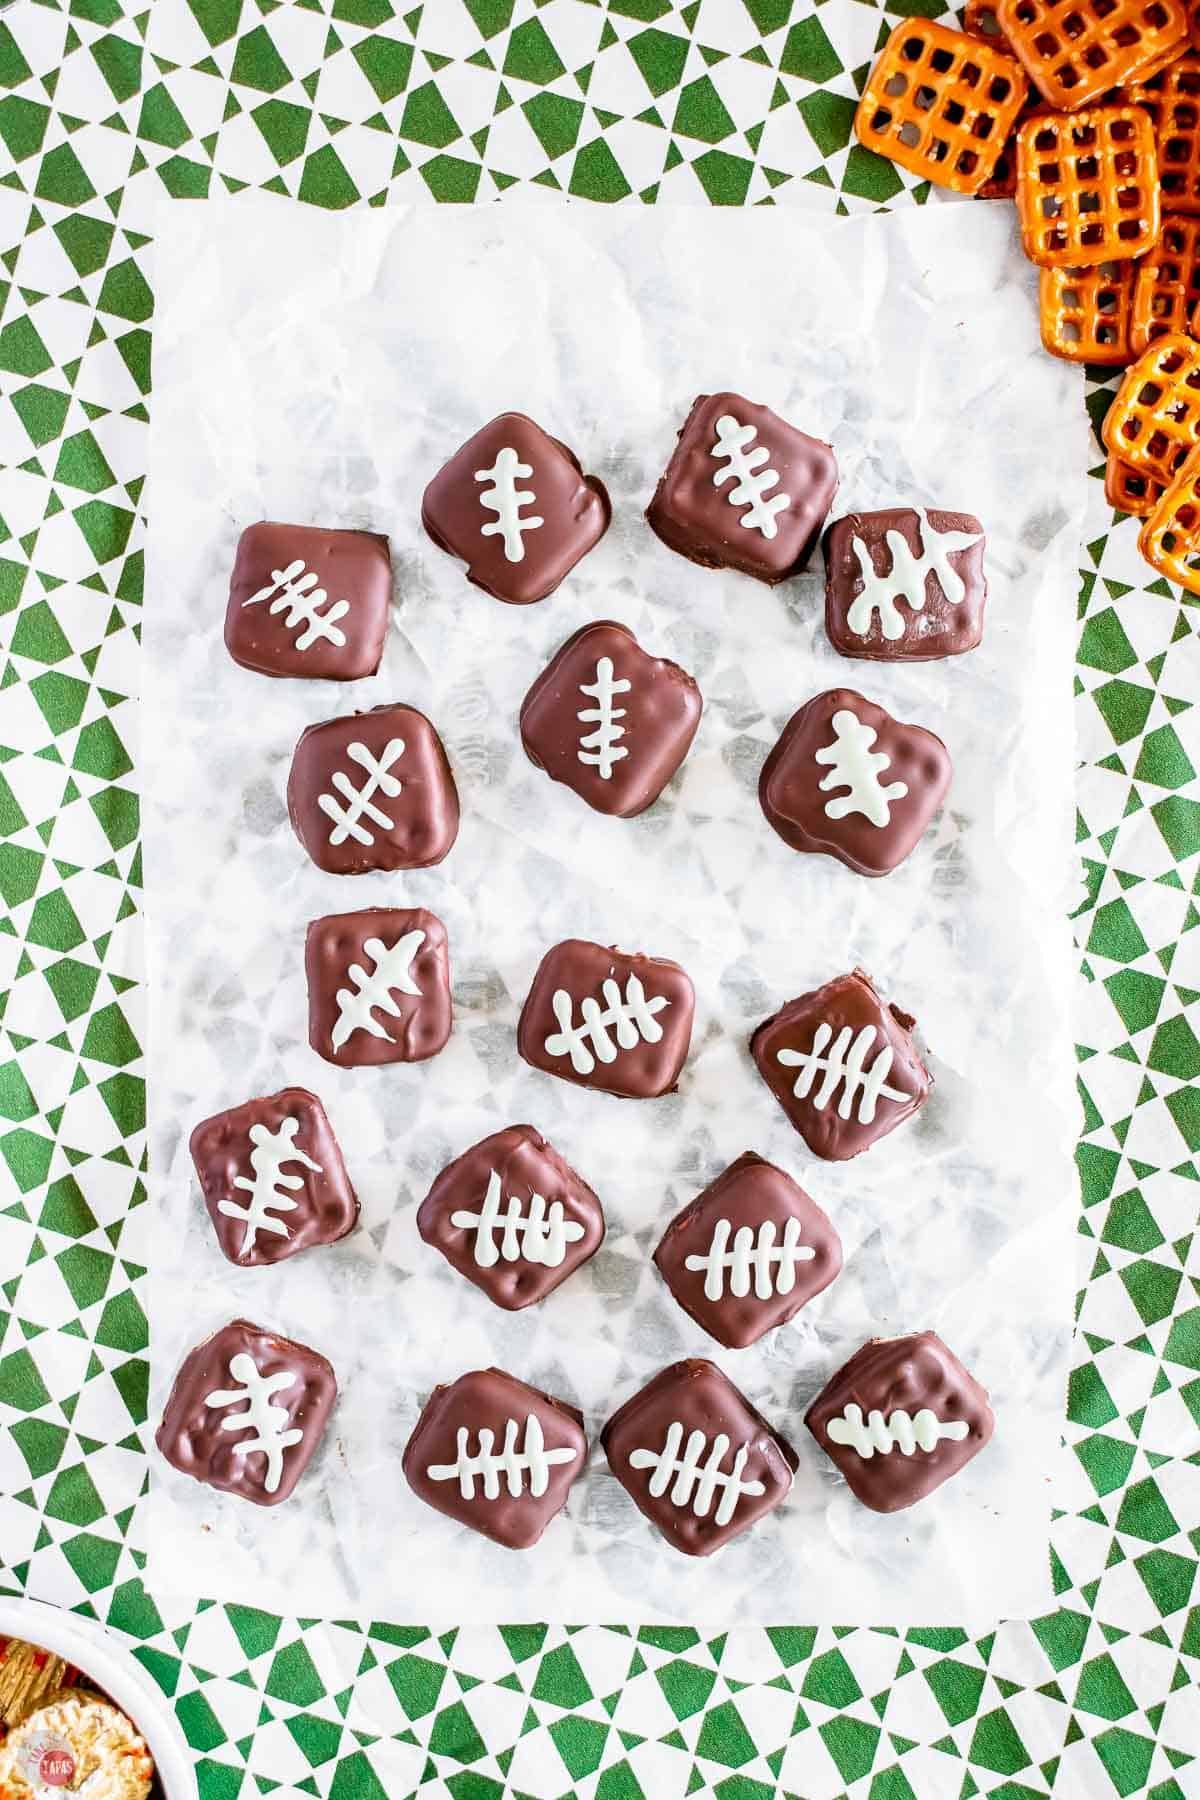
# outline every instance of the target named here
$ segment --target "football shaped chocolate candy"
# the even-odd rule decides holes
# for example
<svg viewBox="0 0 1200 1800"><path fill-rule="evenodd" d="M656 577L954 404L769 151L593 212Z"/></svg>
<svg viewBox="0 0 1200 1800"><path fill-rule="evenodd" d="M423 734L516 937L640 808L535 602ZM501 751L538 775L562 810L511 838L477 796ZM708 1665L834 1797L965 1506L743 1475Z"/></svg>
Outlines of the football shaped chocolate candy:
<svg viewBox="0 0 1200 1800"><path fill-rule="evenodd" d="M440 737L426 715L406 705L388 705L307 727L293 753L287 793L290 819L301 843L318 867L336 875L424 867L441 862L455 841L459 822L458 794Z"/></svg>
<svg viewBox="0 0 1200 1800"><path fill-rule="evenodd" d="M225 644L234 660L248 669L271 676L349 681L372 675L378 670L387 630L392 583L388 538L372 532L262 522L244 529L238 544L225 621Z"/></svg>
<svg viewBox="0 0 1200 1800"><path fill-rule="evenodd" d="M978 520L967 514L912 508L897 508L842 517L828 528L824 540L826 575L826 627L832 646L844 656L874 660L926 661L963 654L980 644L987 590L983 567L985 539Z"/></svg>
<svg viewBox="0 0 1200 1800"><path fill-rule="evenodd" d="M422 1060L437 1054L447 1042L453 1022L446 929L439 918L423 909L368 908L358 912L325 916L308 925L305 956L309 1006L309 1040L313 1049L328 1061L345 1067Z"/></svg>
<svg viewBox="0 0 1200 1800"><path fill-rule="evenodd" d="M685 971L674 961L620 951L583 940L566 940L547 952L537 970L518 1023L518 1053L533 1066L577 1084L623 1097L646 1098L659 1096L674 1089L689 1048L694 1012L694 989Z"/></svg>

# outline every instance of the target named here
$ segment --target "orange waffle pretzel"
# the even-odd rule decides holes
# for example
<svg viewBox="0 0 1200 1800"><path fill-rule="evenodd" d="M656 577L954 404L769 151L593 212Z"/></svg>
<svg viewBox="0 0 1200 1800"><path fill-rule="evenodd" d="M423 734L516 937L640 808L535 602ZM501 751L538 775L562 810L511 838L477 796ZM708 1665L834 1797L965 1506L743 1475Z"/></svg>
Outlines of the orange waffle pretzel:
<svg viewBox="0 0 1200 1800"><path fill-rule="evenodd" d="M1106 417L1102 434L1106 449L1137 470L1168 486L1200 436L1200 344L1180 333L1171 333L1152 344L1127 370Z"/></svg>
<svg viewBox="0 0 1200 1800"><path fill-rule="evenodd" d="M1187 457L1174 480L1162 494L1139 533L1138 546L1143 557L1155 570L1193 594L1200 594L1200 452L1193 450Z"/></svg>
<svg viewBox="0 0 1200 1800"><path fill-rule="evenodd" d="M916 17L897 26L871 72L856 113L856 131L861 143L919 176L962 193L974 194L991 177L1028 93L1026 78L1014 59L962 33Z"/></svg>
<svg viewBox="0 0 1200 1800"><path fill-rule="evenodd" d="M1110 452L1106 462L1104 486L1105 499L1109 505L1120 511L1139 517L1146 517L1155 507L1164 490L1162 485L1149 476L1135 469Z"/></svg>
<svg viewBox="0 0 1200 1800"><path fill-rule="evenodd" d="M1158 245L1137 264L1130 327L1130 345L1134 355L1140 355L1151 342L1171 332L1187 334L1193 306L1200 294L1200 217L1170 216L1163 219Z"/></svg>
<svg viewBox="0 0 1200 1800"><path fill-rule="evenodd" d="M1065 360L1080 363L1120 366L1132 360L1129 331L1134 280L1134 264L1124 261L1085 269L1045 268L1040 272L1039 305L1042 342L1050 353Z"/></svg>
<svg viewBox="0 0 1200 1800"><path fill-rule="evenodd" d="M1162 74L1156 136L1160 183L1164 206L1174 213L1200 213L1200 55L1187 54Z"/></svg>
<svg viewBox="0 0 1200 1800"><path fill-rule="evenodd" d="M1153 128L1147 114L1135 105L1095 107L1075 114L1052 113L1027 120L1018 131L1017 206L1025 255L1039 266L1081 267L1140 256L1153 246L1159 233L1159 202Z"/></svg>
<svg viewBox="0 0 1200 1800"><path fill-rule="evenodd" d="M1161 67L1163 54L1185 46L1190 26L1184 0L996 0L996 19L1010 46L1042 96L1064 111L1075 110L1110 89L1132 79L1149 66Z"/></svg>

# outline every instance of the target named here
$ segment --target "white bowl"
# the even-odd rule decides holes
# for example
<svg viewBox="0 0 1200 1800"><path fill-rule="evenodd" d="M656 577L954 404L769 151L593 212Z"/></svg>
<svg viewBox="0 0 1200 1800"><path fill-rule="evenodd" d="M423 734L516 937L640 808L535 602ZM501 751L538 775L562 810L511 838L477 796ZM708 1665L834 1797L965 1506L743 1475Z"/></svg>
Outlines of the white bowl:
<svg viewBox="0 0 1200 1800"><path fill-rule="evenodd" d="M197 1790L191 1756L169 1701L125 1647L98 1623L40 1602L0 1596L0 1635L16 1637L58 1654L92 1678L133 1721L147 1742L168 1800L196 1800Z"/></svg>

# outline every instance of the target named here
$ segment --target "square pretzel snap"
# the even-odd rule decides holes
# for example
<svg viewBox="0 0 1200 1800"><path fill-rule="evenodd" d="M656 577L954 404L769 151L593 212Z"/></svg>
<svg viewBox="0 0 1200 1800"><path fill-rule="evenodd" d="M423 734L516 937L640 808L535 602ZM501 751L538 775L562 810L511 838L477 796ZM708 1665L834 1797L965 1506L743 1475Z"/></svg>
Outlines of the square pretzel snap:
<svg viewBox="0 0 1200 1800"><path fill-rule="evenodd" d="M1135 469L1167 486L1200 436L1200 345L1182 333L1170 333L1151 345L1127 371L1103 424L1102 439L1107 450Z"/></svg>
<svg viewBox="0 0 1200 1800"><path fill-rule="evenodd" d="M1132 261L1109 262L1093 268L1044 268L1040 271L1039 308L1042 344L1054 356L1073 362L1123 367L1132 359L1130 336L1136 268Z"/></svg>
<svg viewBox="0 0 1200 1800"><path fill-rule="evenodd" d="M975 194L992 176L1029 91L1024 74L1014 59L978 39L924 19L914 18L897 26L871 72L856 113L855 128L861 143L919 176L962 193Z"/></svg>
<svg viewBox="0 0 1200 1800"><path fill-rule="evenodd" d="M1140 256L1153 247L1159 235L1159 200L1153 128L1148 116L1139 106L1101 106L1072 114L1054 113L1027 120L1018 133L1017 206L1025 255L1041 267L1088 266Z"/></svg>
<svg viewBox="0 0 1200 1800"><path fill-rule="evenodd" d="M1078 109L1090 100L1134 78L1150 66L1162 67L1161 57L1183 47L1189 30L1184 0L994 0L997 25L1029 77L1045 99L1065 112Z"/></svg>
<svg viewBox="0 0 1200 1800"><path fill-rule="evenodd" d="M1199 447L1191 452L1175 479L1163 493L1141 529L1138 546L1143 558L1159 573L1174 581L1191 594L1200 594L1200 451Z"/></svg>

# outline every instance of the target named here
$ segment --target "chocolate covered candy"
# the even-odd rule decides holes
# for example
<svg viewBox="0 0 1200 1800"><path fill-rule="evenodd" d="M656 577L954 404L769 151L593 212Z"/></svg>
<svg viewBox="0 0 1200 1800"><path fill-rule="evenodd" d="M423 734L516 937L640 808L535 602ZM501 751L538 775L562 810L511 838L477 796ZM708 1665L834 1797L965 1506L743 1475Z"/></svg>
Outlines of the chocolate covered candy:
<svg viewBox="0 0 1200 1800"><path fill-rule="evenodd" d="M572 1484L583 1471L588 1451L581 1413L566 1402L541 1392L501 1370L493 1368L466 1373L450 1385L434 1389L403 1452L403 1470L413 1492L429 1506L512 1550L533 1546L565 1504Z"/></svg>
<svg viewBox="0 0 1200 1800"><path fill-rule="evenodd" d="M234 1320L193 1349L180 1367L156 1435L157 1448L176 1469L214 1488L266 1507L288 1499L318 1447L337 1393L334 1371L324 1356L303 1344L275 1335L243 1319Z"/></svg>
<svg viewBox="0 0 1200 1800"><path fill-rule="evenodd" d="M545 599L606 531L612 514L608 494L599 479L584 474L575 454L524 414L504 413L483 427L457 451L427 486L422 503L422 525L435 544L465 563L468 579L502 601L523 605Z"/></svg>
<svg viewBox="0 0 1200 1800"><path fill-rule="evenodd" d="M305 955L309 1008L309 1040L312 1048L328 1061L345 1067L419 1061L437 1054L449 1038L452 1021L447 935L442 921L426 909L369 908L356 912L328 915L309 923Z"/></svg>
<svg viewBox="0 0 1200 1800"><path fill-rule="evenodd" d="M671 548L703 567L735 569L773 585L805 569L838 487L837 463L830 446L801 432L768 409L729 392L698 397L678 435L677 444L645 515L653 531Z"/></svg>
<svg viewBox="0 0 1200 1800"><path fill-rule="evenodd" d="M951 779L951 760L943 742L925 728L902 723L855 691L841 688L818 694L792 716L766 760L760 776L759 800L766 819L793 850L832 856L860 874L876 877L889 873L910 854L943 801Z"/></svg>
<svg viewBox="0 0 1200 1800"><path fill-rule="evenodd" d="M675 962L573 939L554 946L542 959L518 1021L518 1051L530 1065L574 1083L622 1097L657 1097L674 1089L689 1048L694 1011L694 991L687 973Z"/></svg>
<svg viewBox="0 0 1200 1800"><path fill-rule="evenodd" d="M319 1098L301 1088L288 1088L268 1097L253 1099L203 1120L191 1133L190 1150L220 1249L231 1262L247 1267L276 1263L310 1247L331 1243L350 1233L360 1211L336 1139Z"/></svg>
<svg viewBox="0 0 1200 1800"><path fill-rule="evenodd" d="M707 1556L743 1532L786 1497L798 1462L795 1452L716 1366L703 1358L678 1362L664 1370L621 1407L603 1427L602 1441L611 1470L639 1507L673 1547L691 1556Z"/></svg>
<svg viewBox="0 0 1200 1800"><path fill-rule="evenodd" d="M840 1470L857 1499L877 1512L895 1512L927 1497L971 1460L991 1438L994 1422L987 1393L935 1333L928 1331L894 1339L869 1341L837 1372L807 1410L805 1421L816 1440Z"/></svg>
<svg viewBox="0 0 1200 1800"><path fill-rule="evenodd" d="M980 522L971 515L924 508L897 508L844 516L828 528L824 541L826 576L826 629L833 647L844 656L872 660L928 661L961 654L978 646L982 636L987 587L983 566L985 540Z"/></svg>
<svg viewBox="0 0 1200 1800"><path fill-rule="evenodd" d="M895 1006L883 1002L869 978L859 969L791 1001L755 1030L749 1047L761 1075L812 1152L828 1161L853 1158L910 1117L924 1102L933 1083L913 1041L914 1019Z"/></svg>
<svg viewBox="0 0 1200 1800"><path fill-rule="evenodd" d="M441 862L455 841L459 823L459 802L453 776L439 735L425 715L410 706L394 704L309 726L294 751L287 791L289 817L301 843L317 866L335 875L423 867Z"/></svg>
<svg viewBox="0 0 1200 1800"><path fill-rule="evenodd" d="M392 584L388 538L372 532L261 522L246 528L239 538L225 622L225 643L233 659L245 668L268 675L347 681L368 677L378 670L387 630Z"/></svg>
<svg viewBox="0 0 1200 1800"><path fill-rule="evenodd" d="M671 1221L653 1256L677 1303L708 1333L727 1348L744 1348L786 1321L834 1280L843 1265L840 1238L824 1212L785 1172L752 1152L745 1152Z"/></svg>
<svg viewBox="0 0 1200 1800"><path fill-rule="evenodd" d="M520 712L521 741L530 760L554 780L568 785L597 811L629 818L642 812L653 803L686 757L699 723L703 700L695 680L675 663L648 655L625 626L605 619L583 627L564 643L527 693Z"/></svg>
<svg viewBox="0 0 1200 1800"><path fill-rule="evenodd" d="M418 1211L417 1226L423 1240L440 1251L455 1268L499 1306L513 1312L541 1300L595 1253L604 1237L604 1214L596 1194L533 1126L516 1125L493 1134L471 1147L442 1170Z"/></svg>

